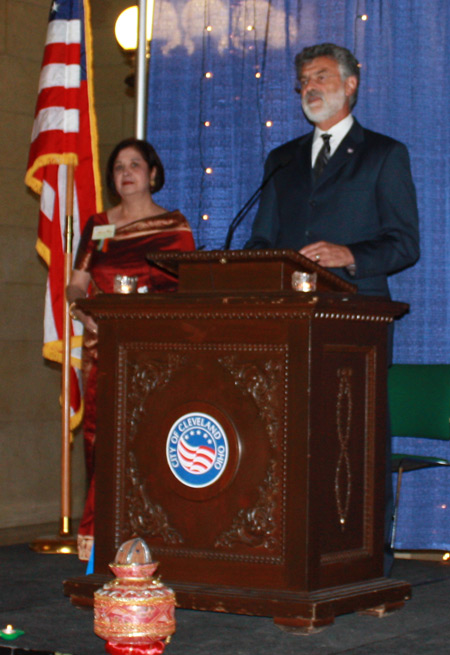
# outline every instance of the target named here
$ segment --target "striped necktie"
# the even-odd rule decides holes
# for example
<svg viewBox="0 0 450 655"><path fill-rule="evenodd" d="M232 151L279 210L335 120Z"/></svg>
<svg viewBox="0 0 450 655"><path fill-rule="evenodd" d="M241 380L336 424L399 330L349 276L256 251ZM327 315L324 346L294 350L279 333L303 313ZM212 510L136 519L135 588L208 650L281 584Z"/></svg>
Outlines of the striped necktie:
<svg viewBox="0 0 450 655"><path fill-rule="evenodd" d="M321 135L323 141L323 145L318 154L313 168L315 181L319 178L328 162L330 158L331 147L330 146L330 141L331 135L326 133Z"/></svg>

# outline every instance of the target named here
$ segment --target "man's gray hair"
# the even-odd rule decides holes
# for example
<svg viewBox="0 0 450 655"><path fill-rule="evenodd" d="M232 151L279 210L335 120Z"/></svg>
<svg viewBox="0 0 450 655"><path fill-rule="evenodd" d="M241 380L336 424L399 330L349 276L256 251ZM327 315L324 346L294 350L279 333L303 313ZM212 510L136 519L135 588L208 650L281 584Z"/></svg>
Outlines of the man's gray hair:
<svg viewBox="0 0 450 655"><path fill-rule="evenodd" d="M326 56L333 59L338 63L341 73L342 78L345 79L350 76L356 76L358 84L355 91L349 99L351 109L355 106L357 99L360 76L360 64L356 58L347 48L330 43L324 43L306 47L295 56L295 63L297 74L297 78L300 79L302 68L307 63L318 57Z"/></svg>

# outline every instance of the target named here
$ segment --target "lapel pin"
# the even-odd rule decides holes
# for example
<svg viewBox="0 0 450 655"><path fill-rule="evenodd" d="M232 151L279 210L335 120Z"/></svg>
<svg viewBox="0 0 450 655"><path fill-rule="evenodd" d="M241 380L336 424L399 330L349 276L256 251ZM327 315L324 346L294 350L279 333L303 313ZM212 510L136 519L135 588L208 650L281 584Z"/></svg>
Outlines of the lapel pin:
<svg viewBox="0 0 450 655"><path fill-rule="evenodd" d="M348 148L347 151L348 154L352 154L354 153L354 149L352 148Z"/></svg>

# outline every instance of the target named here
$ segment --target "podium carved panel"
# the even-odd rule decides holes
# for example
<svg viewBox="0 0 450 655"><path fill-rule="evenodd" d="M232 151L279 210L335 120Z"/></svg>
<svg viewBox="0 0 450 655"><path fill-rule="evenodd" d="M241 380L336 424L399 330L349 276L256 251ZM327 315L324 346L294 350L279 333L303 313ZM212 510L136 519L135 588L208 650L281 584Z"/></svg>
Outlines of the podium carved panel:
<svg viewBox="0 0 450 655"><path fill-rule="evenodd" d="M115 548L133 533L146 538L157 557L205 557L209 560L282 564L284 560L285 511L286 497L287 418L288 348L286 344L277 345L212 343L190 344L173 342L163 343L133 342L119 347L117 387L118 401L115 485L119 496L114 506ZM230 448L227 470L215 484L199 489L186 487L170 474L167 461L167 437L172 423L191 411L199 411L213 417L226 427ZM246 435L256 427L259 436L257 449L246 444ZM240 408L245 408L245 416L240 416Z"/></svg>

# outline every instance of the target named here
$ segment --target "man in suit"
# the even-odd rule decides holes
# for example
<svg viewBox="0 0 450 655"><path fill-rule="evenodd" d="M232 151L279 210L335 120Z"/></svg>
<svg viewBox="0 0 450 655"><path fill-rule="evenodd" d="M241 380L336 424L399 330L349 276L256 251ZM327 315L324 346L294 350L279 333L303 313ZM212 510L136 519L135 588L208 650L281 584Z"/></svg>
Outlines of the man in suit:
<svg viewBox="0 0 450 655"><path fill-rule="evenodd" d="M412 179L406 146L391 138L363 128L350 113L357 100L360 71L358 60L345 48L327 43L304 48L295 58L303 111L315 128L313 132L284 144L270 152L265 165L265 179L270 178L263 190L247 248L292 248L349 281L357 284L359 293L389 297L387 276L414 264L419 256L418 216L415 189Z"/></svg>
<svg viewBox="0 0 450 655"><path fill-rule="evenodd" d="M357 100L360 71L358 62L350 51L337 45L327 43L304 48L295 58L303 111L314 127L314 131L270 151L265 167L265 184L247 248L292 248L350 282L357 283L359 293L390 297L387 276L414 264L419 256L418 212L408 153L405 146L392 138L364 129L350 113ZM390 471L390 433L388 429L386 461L385 574L389 575L393 559L389 544L392 521L392 489Z"/></svg>

